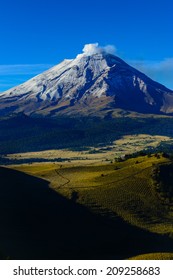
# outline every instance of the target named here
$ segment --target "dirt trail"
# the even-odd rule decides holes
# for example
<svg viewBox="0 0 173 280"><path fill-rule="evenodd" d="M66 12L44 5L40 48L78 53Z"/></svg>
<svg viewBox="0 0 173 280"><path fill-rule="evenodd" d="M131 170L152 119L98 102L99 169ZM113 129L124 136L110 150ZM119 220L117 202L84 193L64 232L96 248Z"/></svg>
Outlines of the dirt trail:
<svg viewBox="0 0 173 280"><path fill-rule="evenodd" d="M63 187L71 182L70 181L67 177L65 177L60 173L58 169L55 169L56 174L63 179L67 181L66 182L62 184L61 184L57 187L59 188Z"/></svg>

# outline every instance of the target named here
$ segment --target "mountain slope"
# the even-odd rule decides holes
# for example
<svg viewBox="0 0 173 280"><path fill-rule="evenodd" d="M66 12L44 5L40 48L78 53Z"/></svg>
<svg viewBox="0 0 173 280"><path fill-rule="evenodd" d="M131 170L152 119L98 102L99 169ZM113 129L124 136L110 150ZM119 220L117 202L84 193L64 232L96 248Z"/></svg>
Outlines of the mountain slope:
<svg viewBox="0 0 173 280"><path fill-rule="evenodd" d="M173 114L173 92L160 84L152 80L145 75L129 65L116 56L104 52L100 52L90 55L78 55L75 59L69 60L65 60L56 66L24 83L5 92L0 95L0 116L5 115L22 112L28 115L44 115L48 116L65 115L74 115L78 114L83 115L96 115L101 112L104 115L117 109L134 111L139 113L166 114Z"/></svg>

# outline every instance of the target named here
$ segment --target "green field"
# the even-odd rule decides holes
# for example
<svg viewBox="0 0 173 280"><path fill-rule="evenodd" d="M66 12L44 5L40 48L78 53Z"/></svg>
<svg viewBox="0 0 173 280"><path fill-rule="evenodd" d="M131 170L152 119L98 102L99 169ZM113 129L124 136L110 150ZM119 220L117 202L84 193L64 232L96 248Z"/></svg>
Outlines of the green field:
<svg viewBox="0 0 173 280"><path fill-rule="evenodd" d="M108 161L76 160L68 162L57 163L53 162L23 164L19 165L12 165L7 168L4 168L1 176L5 181L4 185L9 185L9 195L14 192L14 184L20 185L19 193L25 194L27 180L27 192L29 192L29 199L26 195L26 203L22 201L21 212L24 206L26 213L31 212L34 218L34 225L37 224L35 216L39 218L40 226L35 228L29 227L29 231L32 237L28 236L28 229L25 223L19 224L17 228L13 228L13 250L10 251L10 246L0 247L5 253L13 258L40 258L40 254L43 258L67 258L125 259L143 255L149 257L144 254L162 259L166 252L166 259L172 258L173 250L173 207L172 200L168 199L169 193L163 187L163 178L155 176L156 170L166 166L169 174L170 174L171 159L158 155L133 157L129 159L120 161ZM18 246L19 240L15 238L20 227L25 233L25 240L20 230L21 239L20 242L27 248L16 255L14 246ZM12 211L18 207L14 199L14 205L10 206ZM46 242L47 238L51 240L49 248L47 248ZM13 176L17 176L18 180L11 181ZM40 239L43 246L40 252ZM51 201L45 197L50 198L49 192L51 192ZM64 200L63 206L58 202ZM12 174L11 177L7 178L8 173ZM46 229L46 236L44 230L44 226ZM56 221L55 225L52 221ZM26 246L27 239L29 241ZM26 247L30 244L29 248Z"/></svg>

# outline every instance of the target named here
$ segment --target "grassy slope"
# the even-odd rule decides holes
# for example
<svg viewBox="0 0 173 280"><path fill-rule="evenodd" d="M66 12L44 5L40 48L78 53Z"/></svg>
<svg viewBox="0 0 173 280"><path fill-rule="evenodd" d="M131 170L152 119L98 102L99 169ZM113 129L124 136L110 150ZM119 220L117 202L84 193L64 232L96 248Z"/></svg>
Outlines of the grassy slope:
<svg viewBox="0 0 173 280"><path fill-rule="evenodd" d="M107 221L112 223L117 227L117 231L115 235L115 239L120 238L123 247L129 246L130 237L125 242L125 237L129 230L129 234L133 234L139 249L139 254L146 253L164 251L173 252L173 244L169 245L169 236L171 237L173 232L172 217L172 210L160 200L151 176L152 175L153 165L169 161L164 158L158 159L154 157L149 158L146 156L117 163L104 165L92 165L84 166L65 164L61 165L55 164L24 165L16 168L33 175L44 178L49 181L52 188L62 195L69 199L73 199L80 204L90 209L94 213L106 217ZM152 246L150 237L145 236L145 231L158 234L159 239L155 238L155 243L158 246ZM127 254L135 255L135 251L131 247L131 252L127 248ZM149 243L140 248L139 242ZM142 229L138 233L138 229ZM166 239L164 241L164 235Z"/></svg>
<svg viewBox="0 0 173 280"><path fill-rule="evenodd" d="M49 180L53 189L69 198L70 198L72 192L74 191L78 192L79 196L78 202L82 203L85 205L90 205L90 201L92 201L101 208L106 208L122 217L123 219L132 224L156 233L170 233L173 231L172 220L172 215L169 209L165 208L159 199L152 179L152 174L153 164L155 164L168 161L164 158L158 159L155 157L148 158L147 156L134 159L130 159L124 162L116 164L79 166L63 165L60 169L60 165L52 164L36 165L24 166L19 168L21 171L28 172L33 175L41 176Z"/></svg>
<svg viewBox="0 0 173 280"><path fill-rule="evenodd" d="M139 255L128 259L131 260L173 260L173 253L153 253L149 254L147 254Z"/></svg>

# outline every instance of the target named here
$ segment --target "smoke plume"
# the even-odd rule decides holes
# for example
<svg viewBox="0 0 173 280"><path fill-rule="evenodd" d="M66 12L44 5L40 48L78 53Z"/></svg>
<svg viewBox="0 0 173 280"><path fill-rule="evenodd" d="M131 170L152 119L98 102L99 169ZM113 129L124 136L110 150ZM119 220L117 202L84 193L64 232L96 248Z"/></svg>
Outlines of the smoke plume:
<svg viewBox="0 0 173 280"><path fill-rule="evenodd" d="M82 51L83 51L83 53L78 55L77 57L79 58L80 57L84 55L87 56L93 55L97 53L104 53L115 54L116 52L116 47L112 45L101 46L100 47L98 43L95 43L91 44L85 44L85 45Z"/></svg>

